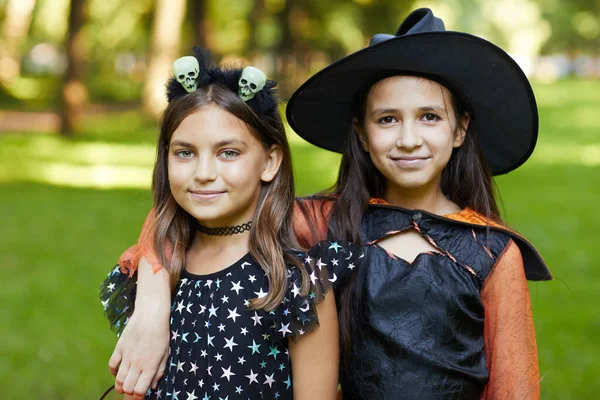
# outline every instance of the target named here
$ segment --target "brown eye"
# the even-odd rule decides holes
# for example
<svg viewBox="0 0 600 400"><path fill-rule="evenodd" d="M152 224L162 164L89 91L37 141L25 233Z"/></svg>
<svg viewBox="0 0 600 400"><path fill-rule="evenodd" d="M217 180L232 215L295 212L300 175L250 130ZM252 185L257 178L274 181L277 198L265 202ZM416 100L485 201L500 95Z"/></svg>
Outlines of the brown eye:
<svg viewBox="0 0 600 400"><path fill-rule="evenodd" d="M379 121L379 123L386 124L390 124L396 122L396 120L394 117L390 116L384 116L386 117L382 117Z"/></svg>
<svg viewBox="0 0 600 400"><path fill-rule="evenodd" d="M430 113L428 113L423 116L423 119L428 122L434 122L438 120L440 120L440 118L438 115Z"/></svg>

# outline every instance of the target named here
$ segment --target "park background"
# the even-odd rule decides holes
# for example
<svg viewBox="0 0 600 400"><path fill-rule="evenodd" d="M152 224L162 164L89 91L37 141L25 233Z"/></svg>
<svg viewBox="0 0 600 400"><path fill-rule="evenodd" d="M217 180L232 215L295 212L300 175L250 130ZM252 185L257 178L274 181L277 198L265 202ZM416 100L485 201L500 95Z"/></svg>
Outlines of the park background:
<svg viewBox="0 0 600 400"><path fill-rule="evenodd" d="M471 32L497 43L519 62L532 81L541 114L538 146L527 164L516 171L497 178L506 221L527 236L538 247L554 274L555 281L530 284L539 349L543 399L595 399L600 391L600 267L594 256L598 251L600 212L600 4L597 0L449 0L445 1L359 0L0 0L0 399L96 399L113 380L106 366L116 339L109 329L97 296L99 285L122 251L135 240L151 203L150 184L158 117L164 105L163 86L173 60L189 53L193 44L209 47L217 61L225 63L252 63L280 82L280 91L284 100L309 76L331 62L365 46L373 33L392 33L411 9L427 5L443 18L448 29ZM313 147L289 130L300 196L329 187L335 180L339 156Z"/></svg>

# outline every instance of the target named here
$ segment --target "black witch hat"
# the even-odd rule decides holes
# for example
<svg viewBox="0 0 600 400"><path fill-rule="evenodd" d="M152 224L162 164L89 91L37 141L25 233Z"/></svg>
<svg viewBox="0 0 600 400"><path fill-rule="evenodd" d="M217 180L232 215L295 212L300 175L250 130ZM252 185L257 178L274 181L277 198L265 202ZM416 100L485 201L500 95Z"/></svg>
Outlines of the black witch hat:
<svg viewBox="0 0 600 400"><path fill-rule="evenodd" d="M536 102L531 86L520 67L507 53L495 45L479 37L460 32L446 31L442 20L434 16L430 9L423 8L413 11L400 26L395 35L378 34L373 37L369 46L338 61L314 75L293 94L287 106L287 119L293 130L310 143L325 149L341 152L351 130L353 100L377 81L389 76L402 74L423 76L438 82L454 92L465 102L471 115L471 121L489 166L495 175L503 174L515 169L527 160L535 147L538 131L538 116Z"/></svg>

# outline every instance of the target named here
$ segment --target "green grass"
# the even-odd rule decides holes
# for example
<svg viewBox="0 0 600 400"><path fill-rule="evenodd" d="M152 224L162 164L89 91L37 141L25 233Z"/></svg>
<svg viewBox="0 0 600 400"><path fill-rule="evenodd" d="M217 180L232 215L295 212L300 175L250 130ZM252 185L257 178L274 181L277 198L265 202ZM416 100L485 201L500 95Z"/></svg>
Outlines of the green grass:
<svg viewBox="0 0 600 400"><path fill-rule="evenodd" d="M0 293L0 383L3 399L96 399L112 381L106 365L116 339L104 319L97 295L98 286L123 249L134 242L151 202L148 186L154 155L155 130L135 113L122 116L90 120L86 131L72 142L47 134L9 134L0 136L0 279L2 283ZM600 294L600 265L594 258L597 238L595 226L600 219L600 136L600 120L595 116L600 105L600 82L566 81L555 85L535 85L540 107L541 125L538 146L531 160L520 169L497 180L504 202L506 220L534 242L554 272L555 281L530 284L538 337L543 399L568 399L595 398L600 387L597 376L600 372L600 315L597 311ZM309 194L333 184L337 170L338 156L314 148L291 135L299 194Z"/></svg>

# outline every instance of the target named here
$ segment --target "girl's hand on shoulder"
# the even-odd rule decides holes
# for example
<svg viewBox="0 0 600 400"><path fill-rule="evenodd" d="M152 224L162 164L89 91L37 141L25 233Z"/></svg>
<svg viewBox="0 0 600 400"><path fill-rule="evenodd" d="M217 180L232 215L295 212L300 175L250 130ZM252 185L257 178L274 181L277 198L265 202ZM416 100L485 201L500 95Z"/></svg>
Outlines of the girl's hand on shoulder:
<svg viewBox="0 0 600 400"><path fill-rule="evenodd" d="M135 305L135 310L122 333L109 362L110 371L116 378L115 389L118 393L131 395L134 400L143 399L149 387L155 388L164 373L168 356L169 338L170 295L168 283L168 274L164 269L153 275L151 265L142 258L138 270L138 290Z"/></svg>

